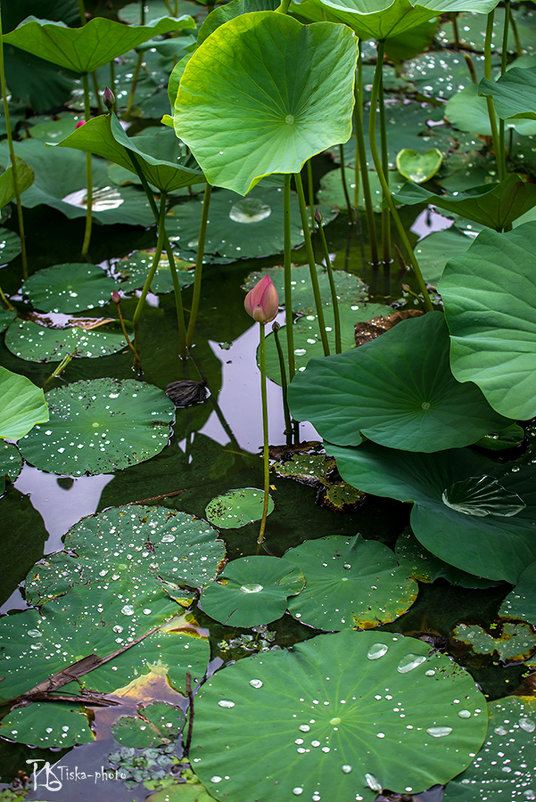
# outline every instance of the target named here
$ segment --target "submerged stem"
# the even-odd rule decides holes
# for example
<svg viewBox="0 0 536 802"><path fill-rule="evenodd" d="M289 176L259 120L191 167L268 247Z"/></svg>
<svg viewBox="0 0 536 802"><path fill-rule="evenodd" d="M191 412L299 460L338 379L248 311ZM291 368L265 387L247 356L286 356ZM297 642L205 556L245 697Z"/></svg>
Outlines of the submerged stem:
<svg viewBox="0 0 536 802"><path fill-rule="evenodd" d="M192 345L198 309L200 300L204 251L206 234L212 187L207 181L205 188L202 207L199 235L197 248L195 272L191 309L186 336L186 344L188 348Z"/></svg>
<svg viewBox="0 0 536 802"><path fill-rule="evenodd" d="M263 430L263 474L264 478L263 489L263 508L259 533L257 541L257 554L259 553L264 537L269 499L269 444L268 421L267 391L266 388L266 357L265 334L265 323L259 323L260 336L259 353L259 357L261 380L261 394L262 408Z"/></svg>

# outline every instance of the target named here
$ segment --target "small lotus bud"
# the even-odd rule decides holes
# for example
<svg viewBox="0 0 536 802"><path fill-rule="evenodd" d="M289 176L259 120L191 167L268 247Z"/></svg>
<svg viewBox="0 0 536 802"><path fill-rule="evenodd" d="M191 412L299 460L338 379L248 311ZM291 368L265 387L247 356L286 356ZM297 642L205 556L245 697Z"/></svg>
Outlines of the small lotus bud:
<svg viewBox="0 0 536 802"><path fill-rule="evenodd" d="M319 209L317 208L315 211L315 218L316 222L320 225L322 223L323 217Z"/></svg>
<svg viewBox="0 0 536 802"><path fill-rule="evenodd" d="M113 290L111 298L113 303L118 304L120 303L121 297L118 291L117 290Z"/></svg>
<svg viewBox="0 0 536 802"><path fill-rule="evenodd" d="M272 331L275 332L279 331L280 327L281 328L280 324L276 321L272 324Z"/></svg>
<svg viewBox="0 0 536 802"><path fill-rule="evenodd" d="M274 284L269 276L264 276L245 297L244 306L248 314L256 321L264 324L273 320L276 316L278 311L279 301L278 295Z"/></svg>
<svg viewBox="0 0 536 802"><path fill-rule="evenodd" d="M86 121L84 120L82 120L77 123L76 124L75 128L77 129L84 125Z"/></svg>
<svg viewBox="0 0 536 802"><path fill-rule="evenodd" d="M110 112L115 104L115 96L111 89L107 85L103 93L103 100L105 105Z"/></svg>

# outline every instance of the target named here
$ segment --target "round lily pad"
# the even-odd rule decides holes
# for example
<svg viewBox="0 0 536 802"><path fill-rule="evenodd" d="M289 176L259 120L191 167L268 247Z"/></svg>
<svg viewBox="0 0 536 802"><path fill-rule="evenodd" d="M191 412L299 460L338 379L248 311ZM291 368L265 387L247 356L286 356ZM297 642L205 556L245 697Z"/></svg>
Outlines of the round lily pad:
<svg viewBox="0 0 536 802"><path fill-rule="evenodd" d="M117 263L115 267L120 280L120 289L126 293L143 287L153 261L153 253L149 251L138 251ZM153 292L158 294L174 291L168 256L162 253L151 286ZM175 264L180 287L186 287L193 283L195 264L175 256Z"/></svg>
<svg viewBox="0 0 536 802"><path fill-rule="evenodd" d="M491 632L488 632L477 624L460 623L454 629L452 633L454 640L461 642L470 647L475 653L489 655L493 654L497 655L499 660L506 663L525 661L536 653L536 635L529 624L525 623L505 622Z"/></svg>
<svg viewBox="0 0 536 802"><path fill-rule="evenodd" d="M0 264L7 264L21 252L21 244L20 237L14 232L4 228L0 229Z"/></svg>
<svg viewBox="0 0 536 802"><path fill-rule="evenodd" d="M342 184L341 170L337 169L329 172L322 177L318 197L320 203L334 205L344 211L348 208ZM368 171L369 185L373 209L376 213L382 210L382 188L376 172ZM355 177L352 170L346 169L346 181L349 197L353 204L355 189ZM404 182L396 172L390 172L389 177L390 189L394 193L401 188ZM363 209L364 201L362 183L360 181L359 198L359 204Z"/></svg>
<svg viewBox="0 0 536 802"><path fill-rule="evenodd" d="M17 315L16 311L14 310L0 308L0 333L2 332L16 319Z"/></svg>
<svg viewBox="0 0 536 802"><path fill-rule="evenodd" d="M192 767L211 795L218 799L257 800L261 802L287 801L297 796L366 802L372 802L383 787L401 793L417 793L436 783L443 783L467 766L485 738L487 719L486 701L469 674L444 655L431 652L429 646L416 639L379 632L344 632L312 638L288 650L265 652L258 657L247 658L217 672L204 684L196 698L196 723L190 755Z"/></svg>
<svg viewBox="0 0 536 802"><path fill-rule="evenodd" d="M118 380L105 378L79 381L50 391L47 395L50 413L48 424L36 427L20 444L22 455L35 467L55 473L79 476L85 473L95 474L124 468L151 458L160 452L168 442L175 406L159 388L133 380Z"/></svg>
<svg viewBox="0 0 536 802"><path fill-rule="evenodd" d="M499 615L504 618L520 619L527 622L533 626L536 626L536 562L529 565L520 575L517 585L513 589L505 598L499 610Z"/></svg>
<svg viewBox="0 0 536 802"><path fill-rule="evenodd" d="M2 402L0 409L0 438L17 440L27 434L35 425L49 420L49 409L42 389L38 388L27 377L11 372L0 365L0 395Z"/></svg>
<svg viewBox="0 0 536 802"><path fill-rule="evenodd" d="M254 488L239 488L233 489L209 502L205 511L207 519L216 526L220 528L238 528L261 519L263 509L264 495L262 490ZM268 509L268 515L274 510L273 500L269 496Z"/></svg>
<svg viewBox="0 0 536 802"><path fill-rule="evenodd" d="M95 736L89 725L88 718L80 706L73 706L65 703L53 702L40 702L36 701L26 707L15 708L0 721L0 735L8 739L35 747L63 749L77 744L91 743L95 740Z"/></svg>
<svg viewBox="0 0 536 802"><path fill-rule="evenodd" d="M171 704L164 702L154 702L150 704L140 706L137 716L122 716L117 719L112 726L112 730L115 740L124 746L142 749L154 747L174 741L180 733L185 723L185 716L181 709Z"/></svg>
<svg viewBox="0 0 536 802"><path fill-rule="evenodd" d="M207 586L201 596L200 601L203 611L219 622L229 626L248 627L266 624L281 618L287 608L287 597L299 594L305 583L305 577L299 568L293 568L278 558L261 556L248 556L228 563L217 581Z"/></svg>
<svg viewBox="0 0 536 802"><path fill-rule="evenodd" d="M534 736L536 728L536 700L530 697L509 696L489 703L489 722L485 744L469 768L448 784L443 797L444 802L486 802L497 799L502 799L514 802L529 802L536 799L536 782L534 772L536 761L536 746Z"/></svg>
<svg viewBox="0 0 536 802"><path fill-rule="evenodd" d="M66 356L95 358L113 354L127 347L127 343L121 331L102 330L101 328L89 329L74 325L68 328L61 329L44 327L30 320L19 320L10 325L5 337L5 343L8 349L19 358L35 362L47 362L60 361ZM83 322L87 324L87 318Z"/></svg>
<svg viewBox="0 0 536 802"><path fill-rule="evenodd" d="M115 288L115 282L98 266L88 264L68 263L50 267L37 272L24 282L22 289L23 294L27 296L34 308L47 312L64 313L72 313L105 305L110 301L112 293Z"/></svg>
<svg viewBox="0 0 536 802"><path fill-rule="evenodd" d="M441 166L443 159L442 153L436 148L429 149L423 153L411 149L405 148L400 151L397 155L396 163L398 172L406 178L417 183L423 183L427 181L437 173Z"/></svg>
<svg viewBox="0 0 536 802"><path fill-rule="evenodd" d="M299 595L289 600L289 612L301 622L320 629L333 631L351 627L363 629L370 629L398 618L413 604L418 594L418 584L412 577L407 566L399 566L396 557L390 549L377 541L365 540L359 534L355 539L342 536L332 536L310 540L286 552L281 562L300 567L305 575L306 587Z"/></svg>
<svg viewBox="0 0 536 802"><path fill-rule="evenodd" d="M5 477L7 477L13 482L19 474L22 466L22 459L20 453L15 445L0 441L0 495L4 492L5 486Z"/></svg>

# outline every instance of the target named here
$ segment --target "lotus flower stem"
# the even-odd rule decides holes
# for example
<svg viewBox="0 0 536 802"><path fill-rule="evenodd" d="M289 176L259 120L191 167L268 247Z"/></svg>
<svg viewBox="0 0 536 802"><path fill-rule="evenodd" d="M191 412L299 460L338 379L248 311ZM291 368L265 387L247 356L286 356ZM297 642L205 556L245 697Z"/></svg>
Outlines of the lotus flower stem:
<svg viewBox="0 0 536 802"><path fill-rule="evenodd" d="M341 332L340 315L332 265L330 260L329 251L324 230L322 226L322 218L321 213L317 212L316 220L321 240L323 250L324 260L330 286L334 319L335 345L335 352L338 354L342 352Z"/></svg>
<svg viewBox="0 0 536 802"><path fill-rule="evenodd" d="M23 278L28 279L28 263L25 236L24 223L20 194L17 170L8 103L8 93L5 76L2 21L1 18L2 4L0 0L0 85L2 94L3 106L11 165L12 169L13 183L16 201L19 232L21 243L21 257Z"/></svg>
<svg viewBox="0 0 536 802"><path fill-rule="evenodd" d="M379 108L380 136L382 165L384 174L387 184L389 184L389 166L386 123L383 84L383 63L380 75L379 94ZM384 266L389 267L391 260L391 224L389 208L385 202L382 206L382 240L383 258Z"/></svg>
<svg viewBox="0 0 536 802"><path fill-rule="evenodd" d="M109 63L110 69L110 83L109 87L114 97L114 106L113 110L115 111L116 86L115 71L115 62L112 58Z"/></svg>
<svg viewBox="0 0 536 802"><path fill-rule="evenodd" d="M284 287L285 317L287 340L287 345L289 377L290 381L294 377L295 371L294 340L292 298L291 252L291 230L290 191L291 175L286 173L284 177L283 198L284 253Z"/></svg>
<svg viewBox="0 0 536 802"><path fill-rule="evenodd" d="M313 179L312 166L312 159L309 159L306 166L307 170L308 187L309 205L309 209L311 221L311 229L314 230L315 222L314 224L315 214L314 187Z"/></svg>
<svg viewBox="0 0 536 802"><path fill-rule="evenodd" d="M354 198L353 205L355 210L358 210L360 205L359 188L360 190L360 163L359 148L357 136L355 138L354 167ZM357 220L357 214L356 217Z"/></svg>
<svg viewBox="0 0 536 802"><path fill-rule="evenodd" d="M9 300L4 293L1 287L0 288L0 299L8 310L13 311L15 310L15 307L11 304Z"/></svg>
<svg viewBox="0 0 536 802"><path fill-rule="evenodd" d="M120 303L120 293L115 290L112 294L112 301L115 303L122 332L128 346L133 353L136 365L138 369L141 368L141 361L139 355L130 339L126 330L125 322L121 312Z"/></svg>
<svg viewBox="0 0 536 802"><path fill-rule="evenodd" d="M341 169L341 178L342 186L350 221L353 225L355 221L354 212L350 198L346 181L346 173L344 151L343 145L341 143L338 147L339 151L339 157ZM313 227L314 229L314 222Z"/></svg>
<svg viewBox="0 0 536 802"><path fill-rule="evenodd" d="M267 391L266 388L266 358L265 335L265 323L259 323L260 336L259 353L259 362L261 378L261 394L263 426L263 473L264 477L263 488L263 508L257 544L257 554L259 554L264 537L269 500L269 444L268 421Z"/></svg>
<svg viewBox="0 0 536 802"><path fill-rule="evenodd" d="M157 243L155 252L153 257L153 261L148 275L146 279L132 319L135 331L137 328L144 302L149 291L157 269L163 249L164 237L164 225L166 205L166 197L164 192L160 200L160 205L158 231Z"/></svg>
<svg viewBox="0 0 536 802"><path fill-rule="evenodd" d="M140 0L140 24L145 26L146 18L145 0Z"/></svg>
<svg viewBox="0 0 536 802"><path fill-rule="evenodd" d="M510 12L510 22L512 30L514 37L516 48L516 53L519 58L523 55L523 51L515 19L515 18Z"/></svg>
<svg viewBox="0 0 536 802"><path fill-rule="evenodd" d="M374 265L378 264L378 250L376 238L376 229L371 195L365 146L363 126L363 98L362 65L361 49L359 49L357 74L358 78L355 90L354 123L355 132L359 154L359 165L361 172L365 210L371 255L371 260Z"/></svg>
<svg viewBox="0 0 536 802"><path fill-rule="evenodd" d="M507 64L508 48L509 23L511 15L511 9L510 0L505 0L504 5L504 20L502 44L501 57L501 76L505 73ZM505 122L503 119L499 119L499 146L501 154L505 155Z"/></svg>
<svg viewBox="0 0 536 802"><path fill-rule="evenodd" d="M99 115L105 112L102 102L98 83L98 79L96 71L91 72L92 79L94 92L96 100L96 104Z"/></svg>
<svg viewBox="0 0 536 802"><path fill-rule="evenodd" d="M308 220L302 181L298 172L294 176L299 205L304 238L305 247L310 270L311 281L315 302L320 334L325 357L330 354L325 324L314 254Z"/></svg>
<svg viewBox="0 0 536 802"><path fill-rule="evenodd" d="M292 422L288 405L288 389L286 371L283 353L279 337L279 332L280 326L276 321L272 325L272 329L278 357L280 369L282 393L283 408L285 423L285 428L286 444L290 445L292 441Z"/></svg>
<svg viewBox="0 0 536 802"><path fill-rule="evenodd" d="M288 12L289 7L290 3L290 0L281 0L281 2L279 6L275 10L280 13L287 14Z"/></svg>
<svg viewBox="0 0 536 802"><path fill-rule="evenodd" d="M453 29L454 41L457 48L460 48L460 42L458 25L457 18L457 12L453 12L449 14Z"/></svg>
<svg viewBox="0 0 536 802"><path fill-rule="evenodd" d="M493 98L487 95L486 101L491 130L492 139L497 165L497 172L499 180L501 181L505 178L504 148L501 153L501 147ZM488 80L492 80L491 57L492 38L494 17L494 9L488 14L487 21L484 50L484 75Z"/></svg>
<svg viewBox="0 0 536 802"><path fill-rule="evenodd" d="M92 207L93 203L92 182L92 155L88 152L86 155L86 216L84 238L81 252L84 257L88 253L90 244L92 227ZM85 72L82 77L84 92L84 115L87 122L91 117L91 112L88 75Z"/></svg>
<svg viewBox="0 0 536 802"><path fill-rule="evenodd" d="M196 258L195 273L191 309L186 336L186 343L187 347L192 346L197 315L200 300L203 264L204 251L208 218L212 187L207 181L205 188L201 216Z"/></svg>
<svg viewBox="0 0 536 802"><path fill-rule="evenodd" d="M134 97L141 68L143 61L143 52L139 52L132 80L127 104L125 113L128 117L130 115L132 107L134 101ZM143 0L142 1L142 8L144 8Z"/></svg>
<svg viewBox="0 0 536 802"><path fill-rule="evenodd" d="M55 369L46 379L44 383L45 387L52 379L56 378L61 375L61 374L72 360L76 353L76 348L71 354L67 354L61 361Z"/></svg>
<svg viewBox="0 0 536 802"><path fill-rule="evenodd" d="M469 53L464 53L464 59L468 68L470 74L471 80L474 85L478 84L478 80L474 63Z"/></svg>
<svg viewBox="0 0 536 802"><path fill-rule="evenodd" d="M417 283L422 294L424 305L427 311L432 311L433 307L417 261L392 197L383 170L373 134L370 138L371 152L377 173L399 235L410 263L414 271ZM375 72L372 90L370 110L370 121L369 130L374 133L379 84L381 77L384 49L384 41L378 41L378 59Z"/></svg>
<svg viewBox="0 0 536 802"><path fill-rule="evenodd" d="M81 20L81 24L84 25L86 24L86 18L85 5L84 0L78 0L78 4L80 15Z"/></svg>

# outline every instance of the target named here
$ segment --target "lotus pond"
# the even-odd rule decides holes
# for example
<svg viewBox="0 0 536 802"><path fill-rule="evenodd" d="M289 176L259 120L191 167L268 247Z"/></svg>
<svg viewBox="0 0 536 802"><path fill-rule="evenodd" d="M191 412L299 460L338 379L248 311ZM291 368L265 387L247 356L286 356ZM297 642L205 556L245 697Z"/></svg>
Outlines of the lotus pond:
<svg viewBox="0 0 536 802"><path fill-rule="evenodd" d="M533 3L503 0L232 0L225 4L166 1L1 0L0 212L0 510L3 540L0 669L1 802L70 800L288 802L297 798L319 802L523 802L536 799L536 381L536 10Z"/></svg>

